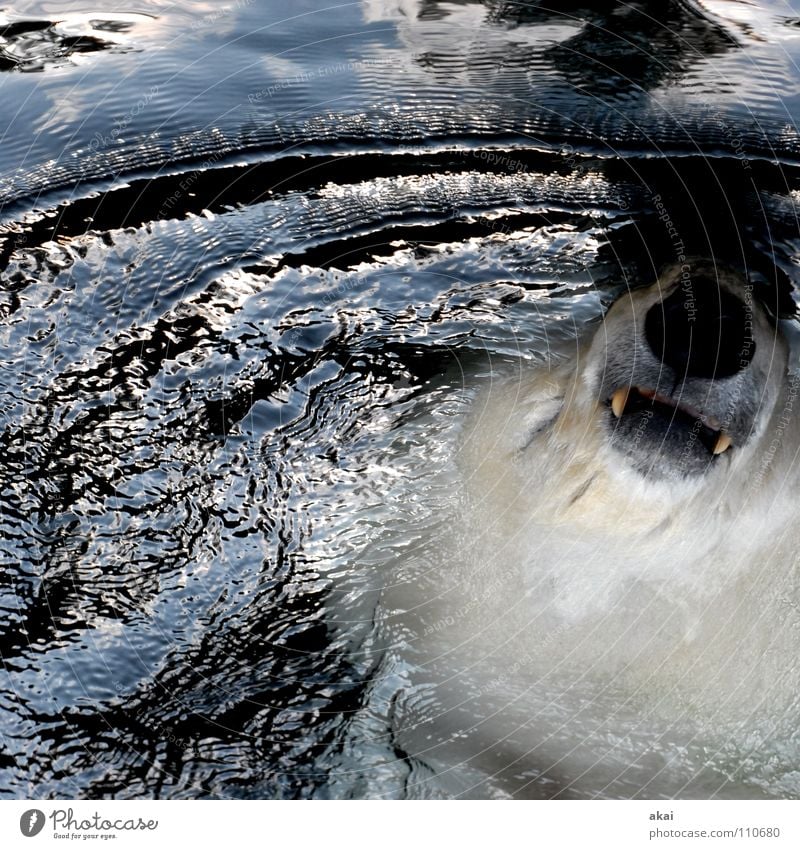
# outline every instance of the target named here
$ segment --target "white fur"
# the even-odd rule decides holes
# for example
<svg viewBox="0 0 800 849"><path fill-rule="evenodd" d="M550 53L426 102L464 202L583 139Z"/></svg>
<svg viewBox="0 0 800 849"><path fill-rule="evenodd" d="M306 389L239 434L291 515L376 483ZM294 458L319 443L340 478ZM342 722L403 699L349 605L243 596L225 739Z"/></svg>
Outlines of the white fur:
<svg viewBox="0 0 800 849"><path fill-rule="evenodd" d="M427 688L428 696L404 708L396 732L406 750L433 769L443 793L470 796L684 797L794 795L800 792L800 773L795 772L800 714L800 584L797 566L798 539L796 465L799 401L781 355L765 360L762 404L754 438L717 459L706 475L662 480L648 479L630 467L610 445L603 419L608 410L594 393L605 349L618 339L614 314L578 359L525 379L494 379L477 398L456 446L460 506L423 567L385 590L382 602L387 631L412 647L393 653L395 665L408 675L410 691ZM759 330L762 353L770 349L763 325Z"/></svg>

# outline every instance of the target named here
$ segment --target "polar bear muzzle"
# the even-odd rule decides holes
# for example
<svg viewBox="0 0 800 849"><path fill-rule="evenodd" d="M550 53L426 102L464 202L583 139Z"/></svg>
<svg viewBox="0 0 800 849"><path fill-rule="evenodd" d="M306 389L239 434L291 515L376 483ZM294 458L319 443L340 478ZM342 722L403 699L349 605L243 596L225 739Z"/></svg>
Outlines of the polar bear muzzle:
<svg viewBox="0 0 800 849"><path fill-rule="evenodd" d="M599 399L607 409L605 419L613 448L641 472L658 477L678 477L706 472L723 455L733 455L753 438L767 410L783 357L774 354L783 350L782 341L776 346L776 330L762 306L752 297L753 287L738 272L700 263L687 272L687 266L673 267L652 287L625 295L609 309L603 330L595 337L591 358L603 358L603 364L594 371Z"/></svg>

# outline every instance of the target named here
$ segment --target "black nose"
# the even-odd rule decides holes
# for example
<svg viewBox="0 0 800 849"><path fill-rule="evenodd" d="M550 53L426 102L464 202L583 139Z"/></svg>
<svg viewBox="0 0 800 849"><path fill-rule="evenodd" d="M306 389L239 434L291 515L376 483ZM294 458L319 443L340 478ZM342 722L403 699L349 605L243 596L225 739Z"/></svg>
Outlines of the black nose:
<svg viewBox="0 0 800 849"><path fill-rule="evenodd" d="M650 308L645 319L645 335L652 352L680 375L708 378L722 378L731 376L747 367L755 354L751 312L744 303L734 296L719 289L716 281L708 279L686 279L668 298Z"/></svg>

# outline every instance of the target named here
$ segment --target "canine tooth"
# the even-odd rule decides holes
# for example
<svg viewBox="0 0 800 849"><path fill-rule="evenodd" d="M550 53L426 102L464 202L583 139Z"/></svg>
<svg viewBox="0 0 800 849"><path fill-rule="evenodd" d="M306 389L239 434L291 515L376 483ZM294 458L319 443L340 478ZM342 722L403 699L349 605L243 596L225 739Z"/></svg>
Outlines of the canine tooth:
<svg viewBox="0 0 800 849"><path fill-rule="evenodd" d="M630 387L616 389L611 398L611 406L613 414L618 418L622 415L630 393Z"/></svg>
<svg viewBox="0 0 800 849"><path fill-rule="evenodd" d="M712 452L715 456L723 453L732 445L732 439L728 434L721 432L718 437Z"/></svg>

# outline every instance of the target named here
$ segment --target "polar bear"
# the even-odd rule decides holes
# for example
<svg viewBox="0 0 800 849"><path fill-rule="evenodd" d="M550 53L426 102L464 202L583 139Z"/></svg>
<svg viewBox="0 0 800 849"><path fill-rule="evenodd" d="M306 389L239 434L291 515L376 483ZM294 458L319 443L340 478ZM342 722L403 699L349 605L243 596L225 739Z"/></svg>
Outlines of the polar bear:
<svg viewBox="0 0 800 849"><path fill-rule="evenodd" d="M800 593L795 468L798 450L798 380L791 372L787 329L772 321L744 276L708 261L696 260L667 268L654 285L627 293L614 303L592 337L559 362L521 379L496 379L478 396L458 442L457 467L464 498L423 565L384 589L382 603L392 669L405 683L392 708L395 741L416 765L410 794L476 797L587 798L752 798L800 793L797 759L800 747Z"/></svg>

